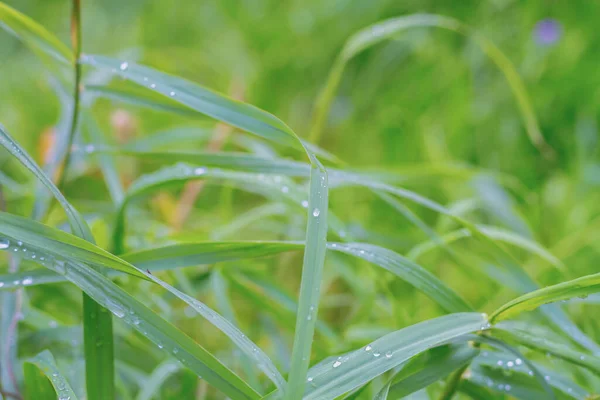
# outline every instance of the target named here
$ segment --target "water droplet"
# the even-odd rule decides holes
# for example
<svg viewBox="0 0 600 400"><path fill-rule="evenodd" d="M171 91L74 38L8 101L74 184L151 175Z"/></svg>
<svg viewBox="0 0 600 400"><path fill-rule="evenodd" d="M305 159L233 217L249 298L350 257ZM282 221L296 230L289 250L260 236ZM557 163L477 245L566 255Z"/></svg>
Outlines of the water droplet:
<svg viewBox="0 0 600 400"><path fill-rule="evenodd" d="M199 167L194 170L194 174L198 176L198 175L202 175L206 173L206 168L202 167Z"/></svg>
<svg viewBox="0 0 600 400"><path fill-rule="evenodd" d="M391 351L389 351L385 353L385 357L387 358L391 358L393 354Z"/></svg>
<svg viewBox="0 0 600 400"><path fill-rule="evenodd" d="M373 353L374 358L375 357L379 357L380 355L380 353L376 351Z"/></svg>
<svg viewBox="0 0 600 400"><path fill-rule="evenodd" d="M23 285L31 285L33 283L33 279L30 277L25 277L22 282Z"/></svg>
<svg viewBox="0 0 600 400"><path fill-rule="evenodd" d="M320 214L320 210L318 208L314 208L312 214L314 217L318 217Z"/></svg>
<svg viewBox="0 0 600 400"><path fill-rule="evenodd" d="M505 390L508 391L512 390L511 389L511 385L510 384L506 384L505 386Z"/></svg>
<svg viewBox="0 0 600 400"><path fill-rule="evenodd" d="M518 357L515 361L515 364L518 365L522 365L522 360L519 358Z"/></svg>
<svg viewBox="0 0 600 400"><path fill-rule="evenodd" d="M514 364L512 361L508 361L506 365L507 365L508 368L512 368L514 365Z"/></svg>
<svg viewBox="0 0 600 400"><path fill-rule="evenodd" d="M119 318L122 318L126 315L125 314L122 309L116 308L111 309L111 310L114 315Z"/></svg>
<svg viewBox="0 0 600 400"><path fill-rule="evenodd" d="M17 244L18 246L22 246L23 244L23 242L22 241L18 241Z"/></svg>
<svg viewBox="0 0 600 400"><path fill-rule="evenodd" d="M174 353L172 354L176 354L180 351L179 350L176 346L175 348L173 348L172 352Z"/></svg>
<svg viewBox="0 0 600 400"><path fill-rule="evenodd" d="M371 345L367 345L365 348L366 353L367 352L371 351L372 348Z"/></svg>
<svg viewBox="0 0 600 400"><path fill-rule="evenodd" d="M307 380L308 382L312 382L313 381L313 377L308 377Z"/></svg>
<svg viewBox="0 0 600 400"><path fill-rule="evenodd" d="M94 152L95 148L95 146L91 144L89 144L85 146L85 151L88 153L90 153Z"/></svg>
<svg viewBox="0 0 600 400"><path fill-rule="evenodd" d="M36 259L37 255L36 257L36 254L32 253L34 254L31 254L31 258L33 259Z"/></svg>
<svg viewBox="0 0 600 400"><path fill-rule="evenodd" d="M3 239L5 238L1 239L0 240L0 249L7 249L10 245L10 241L7 239Z"/></svg>
<svg viewBox="0 0 600 400"><path fill-rule="evenodd" d="M301 207L307 208L309 204L307 200L302 200L301 205L303 206Z"/></svg>
<svg viewBox="0 0 600 400"><path fill-rule="evenodd" d="M152 83L151 85L150 83L150 88L155 89L156 88L156 84Z"/></svg>
<svg viewBox="0 0 600 400"><path fill-rule="evenodd" d="M582 355L578 358L582 361L585 360L585 356L583 355Z"/></svg>
<svg viewBox="0 0 600 400"><path fill-rule="evenodd" d="M168 94L172 97L175 97L176 95L177 94L173 91L172 91Z"/></svg>
<svg viewBox="0 0 600 400"><path fill-rule="evenodd" d="M4 286L6 284L4 282L0 282L0 288Z"/></svg>
<svg viewBox="0 0 600 400"><path fill-rule="evenodd" d="M341 362L339 361L335 361L333 364L333 368L336 368L340 366L341 364Z"/></svg>
<svg viewBox="0 0 600 400"><path fill-rule="evenodd" d="M143 77L143 81L146 82L148 81L148 77Z"/></svg>
<svg viewBox="0 0 600 400"><path fill-rule="evenodd" d="M504 364L502 360L498 360L497 363L498 366L503 366L503 364Z"/></svg>
<svg viewBox="0 0 600 400"><path fill-rule="evenodd" d="M120 64L120 69L121 71L125 71L127 70L129 66L128 62L124 62Z"/></svg>
<svg viewBox="0 0 600 400"><path fill-rule="evenodd" d="M504 390L504 385L503 384L499 384L498 387L499 390Z"/></svg>
<svg viewBox="0 0 600 400"><path fill-rule="evenodd" d="M287 193L289 192L289 188L287 186L283 186L281 190L282 190L283 193Z"/></svg>
<svg viewBox="0 0 600 400"><path fill-rule="evenodd" d="M58 324L56 321L52 320L48 323L48 324L50 328L55 328L59 325Z"/></svg>
<svg viewBox="0 0 600 400"><path fill-rule="evenodd" d="M16 247L14 248L13 249L14 252L18 252L18 248Z"/></svg>
<svg viewBox="0 0 600 400"><path fill-rule="evenodd" d="M531 369L529 372L528 370L528 375L531 376L535 375L534 374L534 373Z"/></svg>
<svg viewBox="0 0 600 400"><path fill-rule="evenodd" d="M544 375L544 379L547 381L550 381L551 377L550 379L550 376L546 375L545 377Z"/></svg>

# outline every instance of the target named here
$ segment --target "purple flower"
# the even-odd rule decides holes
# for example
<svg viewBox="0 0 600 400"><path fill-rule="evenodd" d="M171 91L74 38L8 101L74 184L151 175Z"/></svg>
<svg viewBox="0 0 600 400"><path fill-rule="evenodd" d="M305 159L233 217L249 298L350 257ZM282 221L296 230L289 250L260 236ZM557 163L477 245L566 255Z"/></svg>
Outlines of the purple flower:
<svg viewBox="0 0 600 400"><path fill-rule="evenodd" d="M534 31L534 37L536 41L539 45L549 46L555 44L560 38L562 34L562 27L560 23L554 19L548 18L540 21L536 24Z"/></svg>

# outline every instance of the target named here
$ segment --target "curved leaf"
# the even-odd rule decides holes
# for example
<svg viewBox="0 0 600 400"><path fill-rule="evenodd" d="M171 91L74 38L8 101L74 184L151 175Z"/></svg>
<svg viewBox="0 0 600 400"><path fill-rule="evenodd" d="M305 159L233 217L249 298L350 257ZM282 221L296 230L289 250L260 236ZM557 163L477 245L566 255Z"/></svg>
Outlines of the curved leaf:
<svg viewBox="0 0 600 400"><path fill-rule="evenodd" d="M69 384L56 365L54 358L47 349L34 357L24 362L26 386L28 390L28 398L31 399L49 400L58 398L61 400L77 400L77 397ZM43 385L40 389L43 392L32 393L30 385L32 379L40 379L37 377L38 371L43 373L54 389L52 395L48 397L36 397L43 393L49 395ZM38 383L44 382L37 380Z"/></svg>
<svg viewBox="0 0 600 400"><path fill-rule="evenodd" d="M0 2L0 26L19 37L34 50L40 51L65 64L72 64L74 60L74 56L70 49L56 37L39 24L27 16L10 7L4 3Z"/></svg>

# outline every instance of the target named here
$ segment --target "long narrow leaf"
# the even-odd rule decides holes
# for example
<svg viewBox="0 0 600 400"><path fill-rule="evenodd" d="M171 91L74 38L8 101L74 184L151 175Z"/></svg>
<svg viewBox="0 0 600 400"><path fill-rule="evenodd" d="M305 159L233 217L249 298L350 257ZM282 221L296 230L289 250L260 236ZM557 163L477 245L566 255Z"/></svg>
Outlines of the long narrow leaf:
<svg viewBox="0 0 600 400"><path fill-rule="evenodd" d="M46 350L25 362L26 380L39 378L33 378L35 372L34 368L42 372L53 387L53 396L49 397L37 397L42 393L46 396L48 395L44 386L39 387L40 391L34 394L28 391L27 398L29 400L49 400L57 398L61 400L77 400L77 397L67 381L63 376L56 365L54 358L50 352Z"/></svg>

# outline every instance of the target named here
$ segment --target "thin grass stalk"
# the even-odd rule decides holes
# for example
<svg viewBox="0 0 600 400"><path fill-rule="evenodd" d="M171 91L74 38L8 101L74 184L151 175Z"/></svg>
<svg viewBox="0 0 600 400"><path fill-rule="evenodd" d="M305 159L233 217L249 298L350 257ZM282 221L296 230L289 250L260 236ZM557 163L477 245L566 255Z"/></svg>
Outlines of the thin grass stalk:
<svg viewBox="0 0 600 400"><path fill-rule="evenodd" d="M91 400L109 400L115 398L114 374L114 349L111 312L102 307L86 294L82 292L83 298L83 312L84 346L87 398ZM66 150L62 166L59 170L58 189L62 191L66 181L67 173L71 158L71 152L79 121L81 69L81 65L79 61L81 53L82 38L81 31L81 0L73 0L71 18L71 41L74 54L73 68L74 72L73 102L71 122L68 133Z"/></svg>

